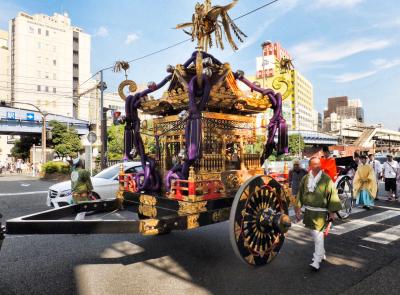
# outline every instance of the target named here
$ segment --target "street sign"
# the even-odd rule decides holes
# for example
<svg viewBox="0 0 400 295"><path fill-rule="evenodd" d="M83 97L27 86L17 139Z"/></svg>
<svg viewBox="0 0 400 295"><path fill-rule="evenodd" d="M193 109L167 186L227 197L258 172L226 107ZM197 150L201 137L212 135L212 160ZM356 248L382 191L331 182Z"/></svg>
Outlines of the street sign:
<svg viewBox="0 0 400 295"><path fill-rule="evenodd" d="M96 142L97 138L96 134L93 132L89 132L87 136L87 138L89 142L89 143L94 144L92 143Z"/></svg>
<svg viewBox="0 0 400 295"><path fill-rule="evenodd" d="M30 121L34 121L34 113L26 113L26 120Z"/></svg>
<svg viewBox="0 0 400 295"><path fill-rule="evenodd" d="M16 118L15 112L6 112L7 116L7 119L13 120L17 119Z"/></svg>

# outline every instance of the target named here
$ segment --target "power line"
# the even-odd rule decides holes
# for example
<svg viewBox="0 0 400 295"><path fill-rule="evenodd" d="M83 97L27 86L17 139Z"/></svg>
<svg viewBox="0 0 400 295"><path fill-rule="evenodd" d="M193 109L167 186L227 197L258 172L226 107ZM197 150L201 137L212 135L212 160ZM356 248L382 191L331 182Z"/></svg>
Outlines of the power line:
<svg viewBox="0 0 400 295"><path fill-rule="evenodd" d="M178 42L169 46L137 58L128 61L128 63L134 62L148 57L154 55L172 48L178 46L191 40L191 38L188 38L188 39ZM249 15L270 5L279 1L280 0L273 0L261 6L246 13L235 18L233 20L237 20L244 17ZM101 71L103 70L103 71L111 69L115 66L114 65L102 69L97 72L96 74Z"/></svg>
<svg viewBox="0 0 400 295"><path fill-rule="evenodd" d="M274 0L261 6L248 12L233 19L233 20L237 20L244 17L257 11L268 6L273 4L274 3L280 1L278 0Z"/></svg>

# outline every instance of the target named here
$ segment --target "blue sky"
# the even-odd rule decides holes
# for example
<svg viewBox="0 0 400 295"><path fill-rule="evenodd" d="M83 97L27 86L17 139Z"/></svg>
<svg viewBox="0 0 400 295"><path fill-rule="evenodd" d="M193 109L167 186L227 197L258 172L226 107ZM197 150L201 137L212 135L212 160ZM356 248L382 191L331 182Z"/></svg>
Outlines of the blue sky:
<svg viewBox="0 0 400 295"><path fill-rule="evenodd" d="M325 108L327 97L345 95L362 100L365 109L366 121L370 123L382 123L387 127L396 129L400 127L399 85L400 81L400 2L396 0L279 0L278 2L237 21L237 25L249 36L235 54L227 45L225 51L212 50L213 54L219 59L230 63L233 69L241 69L251 76L255 71L255 57L261 53L260 44L266 40L278 41L288 50L294 60L294 66L314 84L315 109L321 111ZM8 20L21 10L31 14L40 13L68 12L74 25L79 26L92 35L92 72L111 65L118 59L130 60L186 39L187 35L180 31L172 29L176 24L190 20L196 0L161 0L87 1L67 0L63 1L37 0L16 1L0 0L0 28L6 29ZM131 64L129 77L140 83L151 81L160 81L166 74L165 69L168 64L183 63L194 49L195 45L189 42L172 49ZM269 2L269 0L240 0L236 7L229 13L233 18ZM111 90L115 90L123 75L107 71L104 76ZM228 0L214 0L213 4L227 4Z"/></svg>

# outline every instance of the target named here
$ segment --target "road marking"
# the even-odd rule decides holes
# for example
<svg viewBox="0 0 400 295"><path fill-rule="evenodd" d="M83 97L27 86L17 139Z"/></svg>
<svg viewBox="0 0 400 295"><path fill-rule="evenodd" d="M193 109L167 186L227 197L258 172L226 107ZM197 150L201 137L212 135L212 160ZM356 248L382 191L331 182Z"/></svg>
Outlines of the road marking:
<svg viewBox="0 0 400 295"><path fill-rule="evenodd" d="M23 187L27 187L31 185L31 184L22 183L21 186Z"/></svg>
<svg viewBox="0 0 400 295"><path fill-rule="evenodd" d="M340 225L336 225L331 229L330 233L334 234L335 235L340 235L359 229L379 222L388 219L395 217L400 215L400 211L388 210L389 211L382 212L377 214L371 215L361 219L356 219L349 222L344 223Z"/></svg>
<svg viewBox="0 0 400 295"><path fill-rule="evenodd" d="M365 238L363 238L363 240L376 243L383 244L388 244L391 242L398 240L400 237L400 225L397 225L381 232L378 232L371 235Z"/></svg>
<svg viewBox="0 0 400 295"><path fill-rule="evenodd" d="M28 192L12 193L4 193L0 194L0 196L12 196L23 195L40 194L48 193L48 191L31 191L33 192Z"/></svg>

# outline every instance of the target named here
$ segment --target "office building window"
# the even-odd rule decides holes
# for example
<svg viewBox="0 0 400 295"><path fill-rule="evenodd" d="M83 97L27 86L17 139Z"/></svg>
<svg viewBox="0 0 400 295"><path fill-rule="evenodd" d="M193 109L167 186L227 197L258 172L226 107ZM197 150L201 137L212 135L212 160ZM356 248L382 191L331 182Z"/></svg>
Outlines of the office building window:
<svg viewBox="0 0 400 295"><path fill-rule="evenodd" d="M46 30L46 36L49 36L49 32L50 31Z"/></svg>
<svg viewBox="0 0 400 295"><path fill-rule="evenodd" d="M56 80L56 73L53 73L53 80Z"/></svg>
<svg viewBox="0 0 400 295"><path fill-rule="evenodd" d="M45 88L46 93L47 92L49 92L49 87L47 85Z"/></svg>
<svg viewBox="0 0 400 295"><path fill-rule="evenodd" d="M41 28L38 28L38 33L40 36L41 32Z"/></svg>
<svg viewBox="0 0 400 295"><path fill-rule="evenodd" d="M45 78L48 79L49 77L49 73L47 71L45 74Z"/></svg>
<svg viewBox="0 0 400 295"><path fill-rule="evenodd" d="M56 60L54 58L53 63L53 65L56 66Z"/></svg>
<svg viewBox="0 0 400 295"><path fill-rule="evenodd" d="M57 88L53 87L53 93L56 93L56 89Z"/></svg>
<svg viewBox="0 0 400 295"><path fill-rule="evenodd" d="M29 26L29 33L34 33L34 28L31 26Z"/></svg>
<svg viewBox="0 0 400 295"><path fill-rule="evenodd" d="M41 86L39 85L37 85L37 91L41 91Z"/></svg>

